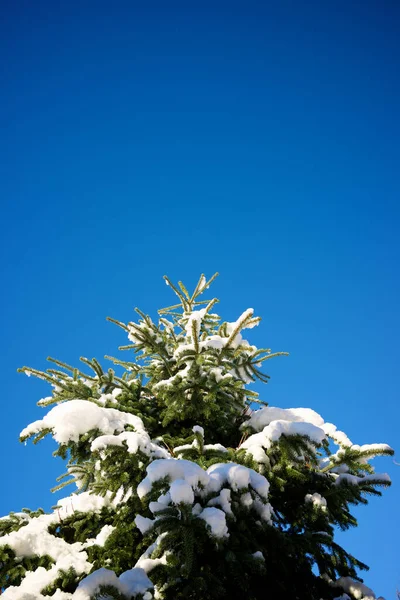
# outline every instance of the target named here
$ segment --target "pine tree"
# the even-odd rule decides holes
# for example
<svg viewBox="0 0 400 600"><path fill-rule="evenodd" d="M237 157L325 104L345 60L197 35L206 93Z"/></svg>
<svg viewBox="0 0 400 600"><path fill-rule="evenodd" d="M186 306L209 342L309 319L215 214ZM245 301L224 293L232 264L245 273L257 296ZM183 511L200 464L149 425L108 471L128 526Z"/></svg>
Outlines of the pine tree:
<svg viewBox="0 0 400 600"><path fill-rule="evenodd" d="M335 531L358 525L350 510L391 483L387 475L375 473L369 459L394 453L387 444L357 445L310 408L271 408L247 387L256 380L269 381L262 369L264 362L283 353L251 346L242 336L244 330L257 326L260 320L249 308L233 323L225 322L213 311L218 299L200 299L212 282L202 275L193 293L165 278L179 302L160 311L157 323L137 308L138 322L123 323L110 319L125 331L131 344L121 347L134 357L129 361L107 357L115 366L105 371L97 360L82 358L83 371L51 358L54 367L44 372L24 367L21 371L47 381L52 387L52 395L38 403L50 408L45 417L22 430L21 441L31 438L35 444L49 434L59 443L55 454L69 462L56 490L73 482L78 491L59 501L50 514L25 509L0 520L0 585L5 600L94 600L163 599L167 600L260 599L316 600L376 598L372 591L363 584L359 572L368 568L335 542Z"/></svg>

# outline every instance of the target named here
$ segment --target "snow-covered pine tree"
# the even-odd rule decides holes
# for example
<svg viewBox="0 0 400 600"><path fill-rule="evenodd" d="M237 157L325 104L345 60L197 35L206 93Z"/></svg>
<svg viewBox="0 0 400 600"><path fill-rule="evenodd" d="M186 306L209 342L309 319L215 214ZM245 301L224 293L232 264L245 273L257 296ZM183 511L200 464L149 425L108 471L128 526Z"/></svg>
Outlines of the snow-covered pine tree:
<svg viewBox="0 0 400 600"><path fill-rule="evenodd" d="M59 443L55 454L68 460L65 484L75 483L79 491L59 501L53 512L23 510L0 519L0 585L5 600L67 600L234 599L259 600L267 598L295 600L373 599L375 594L362 583L358 571L367 568L334 541L335 530L357 525L349 507L366 502L368 494L379 495L378 486L389 486L388 476L375 473L368 461L376 455L393 454L386 444L354 445L346 435L309 408L274 408L263 402L246 386L257 379L266 382L269 378L261 371L264 362L279 354L251 346L242 336L243 330L254 327L260 321L249 308L234 323L224 322L213 312L217 300L200 300L212 281L201 277L193 293L164 279L178 297L178 304L162 310L157 323L138 309L139 321L126 324L115 321L127 333L134 358L131 362L111 358L116 367L105 372L97 360L81 359L90 375L51 358L56 367L43 372L23 367L22 371L45 380L53 387L52 396L39 401L41 407L53 406L45 416L22 431L21 441L33 438L34 444L49 434Z"/></svg>

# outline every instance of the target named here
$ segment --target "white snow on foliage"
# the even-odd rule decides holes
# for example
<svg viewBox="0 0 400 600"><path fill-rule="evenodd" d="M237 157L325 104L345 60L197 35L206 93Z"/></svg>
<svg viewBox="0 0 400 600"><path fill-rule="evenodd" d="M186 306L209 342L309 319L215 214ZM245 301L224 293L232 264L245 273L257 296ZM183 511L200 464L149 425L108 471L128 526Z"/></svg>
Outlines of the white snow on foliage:
<svg viewBox="0 0 400 600"><path fill-rule="evenodd" d="M312 440L315 444L320 445L325 438L325 433L323 429L309 422L276 420L269 423L261 432L251 435L245 442L241 444L240 448L245 450L252 455L256 462L269 464L269 460L264 451L270 449L273 443L278 441L282 435L288 436L297 435L306 436Z"/></svg>
<svg viewBox="0 0 400 600"><path fill-rule="evenodd" d="M327 436L331 438L335 443L343 448L350 447L352 446L352 442L344 432L337 430L337 428L334 424L330 423L324 423L323 428Z"/></svg>
<svg viewBox="0 0 400 600"><path fill-rule="evenodd" d="M154 521L148 517L144 517L140 515L137 515L134 521L136 525L140 531L143 535L147 533L153 526L154 525Z"/></svg>
<svg viewBox="0 0 400 600"><path fill-rule="evenodd" d="M227 337L223 337L218 335L207 336L205 340L202 340L200 347L205 348L210 347L220 349L227 345L228 339L230 347L235 348L241 345L249 346L248 342L243 339L239 330L234 337L231 337L235 330L240 329L251 328L258 324L257 321L250 321L255 309L250 308L245 311L240 316L235 322L229 322L225 324ZM207 310L201 309L190 313L189 315L185 315L184 320L186 320L184 327L187 337L191 339L193 338L193 328L197 338L199 337L201 325Z"/></svg>
<svg viewBox="0 0 400 600"><path fill-rule="evenodd" d="M192 505L194 501L194 493L192 488L190 484L183 479L177 479L171 484L169 492L171 497L172 502L177 505L181 503L188 504Z"/></svg>
<svg viewBox="0 0 400 600"><path fill-rule="evenodd" d="M45 514L31 519L28 523L17 531L13 531L0 538L1 544L10 546L18 556L22 557L43 556L49 555L56 560L75 555L79 571L86 561L86 553L80 553L84 548L83 544L79 542L71 545L61 538L56 537L48 532L48 527L59 521L58 515L54 513L49 515Z"/></svg>
<svg viewBox="0 0 400 600"><path fill-rule="evenodd" d="M305 497L305 502L307 503L311 503L316 507L320 508L321 510L326 511L327 507L327 502L325 498L318 493L313 493L315 494L307 494Z"/></svg>
<svg viewBox="0 0 400 600"><path fill-rule="evenodd" d="M117 397L122 393L122 389L118 388L115 388L111 393L103 394L101 394L100 398L96 398L96 402L101 404L104 405L108 402L112 403L113 404L118 404Z"/></svg>
<svg viewBox="0 0 400 600"><path fill-rule="evenodd" d="M137 491L138 495L141 499L151 492L153 486L157 481L168 479L168 492L158 498L157 502L150 502L149 507L156 519L161 518L157 514L172 503L178 505L183 503L193 506L192 513L208 523L212 535L218 538L227 537L228 533L225 515L233 516L231 492L235 492L240 495L240 499L245 498L241 503L249 508L253 508L264 521L271 523L272 507L268 502L269 482L265 477L252 469L235 463L221 463L213 465L205 471L197 464L187 460L175 459L163 459L152 462L147 468L147 475L139 485ZM146 533L154 524L154 520L139 515L134 522L142 533ZM201 505L210 496L206 507Z"/></svg>
<svg viewBox="0 0 400 600"><path fill-rule="evenodd" d="M203 496L215 492L219 492L225 483L229 483L230 487L235 491L251 487L264 499L268 499L269 483L264 476L249 468L235 463L219 463L213 465L206 471L194 462L182 459L172 459L164 460L154 460L147 468L147 474L137 488L138 497L142 498L150 492L154 483L164 478L168 478L172 484L175 480L184 480L191 486L192 490Z"/></svg>
<svg viewBox="0 0 400 600"><path fill-rule="evenodd" d="M145 433L143 422L139 417L116 409L100 407L93 402L82 400L70 400L52 408L42 420L35 421L23 430L20 435L23 438L36 434L45 429L50 429L53 433L53 437L58 443L65 444L71 441L78 442L79 436L92 430L98 430L105 434L111 434L122 432L126 425L130 425L139 433Z"/></svg>
<svg viewBox="0 0 400 600"><path fill-rule="evenodd" d="M146 591L152 589L153 585L143 568L136 567L123 573L118 578L113 571L103 568L99 569L88 576L81 581L75 593L71 596L72 600L91 600L96 592L98 592L101 586L113 586L119 592L123 594L128 598L138 594L144 594L144 597L149 599L153 596Z"/></svg>
<svg viewBox="0 0 400 600"><path fill-rule="evenodd" d="M302 422L308 422L320 428L324 423L323 418L313 410L308 408L295 408L285 409L267 406L261 409L254 411L252 415L245 425L250 427L256 431L261 431L266 426L275 421Z"/></svg>
<svg viewBox="0 0 400 600"><path fill-rule="evenodd" d="M224 538L229 537L228 529L226 523L226 519L225 512L217 508L213 507L206 507L197 517L204 520L209 527L213 536L217 538Z"/></svg>
<svg viewBox="0 0 400 600"><path fill-rule="evenodd" d="M231 489L225 488L221 490L219 495L211 499L208 503L209 506L220 506L225 513L229 515L233 515L231 503Z"/></svg>
<svg viewBox="0 0 400 600"><path fill-rule="evenodd" d="M249 343L245 340L243 338L239 330L232 339L230 339L235 330L241 326L241 329L251 328L258 324L257 320L252 323L245 323L245 321L250 319L253 316L254 310L253 308L249 308L241 314L239 318L234 322L228 322L226 325L226 329L230 340L229 344L231 348L236 348L242 345L249 347Z"/></svg>
<svg viewBox="0 0 400 600"><path fill-rule="evenodd" d="M172 482L178 479L183 479L189 483L194 490L198 490L200 484L204 486L208 484L209 478L208 474L197 464L187 460L182 460L171 459L165 460L154 460L146 469L147 475L138 486L137 491L139 498L142 498L151 491L153 483L166 477Z"/></svg>
<svg viewBox="0 0 400 600"><path fill-rule="evenodd" d="M258 324L259 319L253 319L253 308L248 308L235 322L224 322L219 334L206 335L205 331L201 334L201 325L206 313L205 309L197 310L183 316L179 323L185 334L180 334L177 338L177 343L171 353L171 358L179 362L183 353L188 352L192 353L205 351L209 349L222 350L228 346L233 349L240 348L242 355L249 354L257 350L255 346L251 346L242 336L241 331L247 328L251 328ZM206 375L218 384L224 380L233 378L240 379L245 383L249 383L253 380L241 365L237 363L233 369L229 360L223 359L220 365L208 368L201 374ZM185 361L185 366L173 375L159 381L153 385L153 391L163 391L178 384L188 377L194 358L188 355ZM135 343L142 343L135 333L130 330L129 338ZM145 324L140 324L133 327L145 330L148 333L152 333ZM188 391L186 396L189 400L192 393Z"/></svg>
<svg viewBox="0 0 400 600"><path fill-rule="evenodd" d="M193 426L192 431L195 433L199 433L204 439L204 428L198 425L194 425L196 426Z"/></svg>
<svg viewBox="0 0 400 600"><path fill-rule="evenodd" d="M111 492L104 496L101 496L87 492L85 492L78 494L73 494L67 497L59 499L57 503L56 512L57 520L63 520L72 514L78 512L82 512L86 513L89 512L98 513L105 507L111 506L115 507L118 503L118 499L110 500Z"/></svg>
<svg viewBox="0 0 400 600"><path fill-rule="evenodd" d="M185 327L186 334L190 337L193 337L193 328L198 339L200 332L201 324L206 312L205 308L200 310L191 312L189 316L187 317L187 321Z"/></svg>
<svg viewBox="0 0 400 600"><path fill-rule="evenodd" d="M95 538L91 539L90 539L86 542L85 543L85 548L96 545L97 546L103 547L108 538L115 529L115 527L111 525L105 525L100 531Z"/></svg>
<svg viewBox="0 0 400 600"><path fill-rule="evenodd" d="M331 582L334 587L340 587L353 596L357 600L375 600L376 597L373 591L368 587L362 583L353 579L350 577L342 577L334 582ZM383 598L378 598L378 600L383 600Z"/></svg>
<svg viewBox="0 0 400 600"><path fill-rule="evenodd" d="M352 446L352 450L357 450L363 452L370 452L375 454L379 454L383 452L390 452L392 449L388 444L380 443L376 444L365 444L360 446L358 445L353 444Z"/></svg>
<svg viewBox="0 0 400 600"><path fill-rule="evenodd" d="M351 485L357 485L365 483L374 483L378 481L384 483L390 483L392 478L386 473L380 473L368 474L360 477L353 475L349 473L341 473L340 475L332 474L335 478L335 485L340 485L345 482Z"/></svg>
<svg viewBox="0 0 400 600"><path fill-rule="evenodd" d="M220 463L211 466L207 471L210 477L210 481L208 486L208 490L214 492L220 491L223 486L228 482L233 491L248 489L250 485L262 499L267 500L269 491L269 482L264 476L247 467L233 463Z"/></svg>
<svg viewBox="0 0 400 600"><path fill-rule="evenodd" d="M125 431L117 435L105 435L97 437L91 444L91 451L100 451L104 450L109 446L118 446L123 447L125 441L128 453L136 454L139 450L148 456L151 456L157 458L167 458L170 456L168 451L157 444L152 442L147 432L136 433L136 432Z"/></svg>
<svg viewBox="0 0 400 600"><path fill-rule="evenodd" d="M193 449L199 449L200 447L199 441L197 435L191 444L186 444L174 447L174 454L178 456L184 454L184 452ZM204 452L211 451L216 451L226 453L229 451L221 444L217 443L215 444L205 444L203 447ZM196 424L192 429L195 434L199 434L204 440L204 429Z"/></svg>
<svg viewBox="0 0 400 600"><path fill-rule="evenodd" d="M368 456L359 458L360 462L366 462L375 455L391 451L391 447L386 444L354 445L344 432L338 431L335 425L325 422L319 414L309 408L294 408L284 409L268 406L253 412L250 418L242 427L249 427L258 432L248 437L240 447L253 457L257 463L270 466L268 451L274 442L278 442L281 436L299 435L308 437L317 447L325 440L331 439L340 447L335 454L320 459L320 469L329 471L329 477L335 478L335 484L340 486L343 482L352 485L359 485L371 483L390 483L390 477L386 474L366 474L362 476L357 476L349 473L349 467L340 461L347 449L355 451L368 453ZM307 494L306 500L317 504L316 495ZM311 453L314 449L310 447Z"/></svg>
<svg viewBox="0 0 400 600"><path fill-rule="evenodd" d="M223 369L220 367L214 367L209 370L209 374L213 375L217 383L225 379L228 379L234 377L233 373L230 371L224 373Z"/></svg>
<svg viewBox="0 0 400 600"><path fill-rule="evenodd" d="M204 445L204 451L216 451L226 453L228 452L227 448L226 448L222 445L218 443L214 444L208 444Z"/></svg>
<svg viewBox="0 0 400 600"><path fill-rule="evenodd" d="M66 557L60 560L48 570L42 567L38 567L35 571L27 571L20 585L8 587L2 595L2 600L48 600L50 596L45 596L41 594L42 590L56 579L59 569L67 571L70 568L76 568L76 562L71 558ZM66 594L59 590L50 598L58 600L68 600L72 598L71 594ZM92 565L88 562L84 572L81 568L80 573L89 571Z"/></svg>
<svg viewBox="0 0 400 600"><path fill-rule="evenodd" d="M103 545L114 529L111 525L102 528L95 539L89 539L84 543L78 542L71 544L62 539L51 534L48 530L50 526L57 524L75 512L100 512L103 507L115 505L115 501L111 503L109 496L102 497L85 493L60 499L54 512L27 519L27 523L18 530L0 537L0 546L7 545L14 550L17 557L50 556L55 562L48 571L41 566L34 571L27 571L19 587L11 586L3 594L4 600L38 600L49 597L41 595L41 590L54 581L59 570L75 569L78 574L88 573L92 567L84 548L95 545ZM65 600L73 596L59 591L51 597L60 600Z"/></svg>
<svg viewBox="0 0 400 600"><path fill-rule="evenodd" d="M272 441L277 441L282 434L289 435L296 433L307 436L317 443L321 443L326 436L330 438L341 447L335 456L340 456L344 449L348 447L356 451L376 453L377 454L391 450L390 446L386 444L378 444L354 445L344 432L337 430L337 427L331 423L325 423L322 417L312 409L306 408L293 408L285 409L268 406L253 412L250 418L242 427L249 427L257 432L262 433ZM241 447L245 447L249 439L260 440L263 438L256 438L253 434ZM302 423L308 426L308 433L306 430L302 431L302 425L294 425ZM292 425L274 425L275 422L284 423L292 423ZM271 427L266 431L267 426Z"/></svg>
<svg viewBox="0 0 400 600"><path fill-rule="evenodd" d="M337 430L336 426L331 423L325 423L323 418L318 413L311 409L307 408L293 408L285 409L267 406L261 409L254 411L249 419L244 426L249 427L254 430L260 432L268 425L275 421L284 421L294 423L308 423L323 430L326 435L342 446L352 446L352 443L346 435L342 432Z"/></svg>

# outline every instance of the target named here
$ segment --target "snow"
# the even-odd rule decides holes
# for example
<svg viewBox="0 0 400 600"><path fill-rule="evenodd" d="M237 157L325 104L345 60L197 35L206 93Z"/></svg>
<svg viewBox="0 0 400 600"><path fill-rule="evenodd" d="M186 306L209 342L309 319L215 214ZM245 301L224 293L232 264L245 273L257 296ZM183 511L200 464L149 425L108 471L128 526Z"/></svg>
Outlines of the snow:
<svg viewBox="0 0 400 600"><path fill-rule="evenodd" d="M2 517L0 517L0 521L4 520L8 520L12 518L13 517L15 517L28 521L32 518L27 513L21 512L13 512L9 514L11 515L6 515Z"/></svg>
<svg viewBox="0 0 400 600"><path fill-rule="evenodd" d="M76 591L72 596L73 600L90 600L99 589L100 586L106 586L106 585L115 587L118 591L123 593L124 591L118 578L114 572L104 568L102 568L92 573L80 582Z"/></svg>
<svg viewBox="0 0 400 600"><path fill-rule="evenodd" d="M210 482L209 487L210 491L219 491L227 481L231 488L235 491L246 489L250 486L265 500L268 498L269 488L269 483L264 476L249 468L235 463L220 463L210 466L207 472L210 476Z"/></svg>
<svg viewBox="0 0 400 600"><path fill-rule="evenodd" d="M151 597L147 592L147 590L152 588L153 584L148 577L146 571L140 567L136 567L121 574L119 578L121 584L129 590L129 594L137 595L138 594L144 594L144 599Z"/></svg>
<svg viewBox="0 0 400 600"><path fill-rule="evenodd" d="M380 481L384 484L390 482L390 478L386 474L358 476L348 473L349 467L345 464L334 465L339 461L346 448L374 455L393 452L388 444L375 444L359 446L353 444L344 432L337 430L336 426L330 423L325 423L320 415L311 409L301 408L284 409L273 407L265 407L254 412L245 425L259 432L250 436L240 447L252 456L257 463L269 465L269 458L267 454L273 443L278 441L282 435L296 435L307 436L315 445L320 446L327 436L339 445L339 450L329 457L320 459L320 469L328 468L335 479L335 484L339 485L345 482L352 485L358 485L370 482ZM322 510L326 510L326 500L317 494L307 494L305 500L311 502ZM369 459L364 457L364 463Z"/></svg>
<svg viewBox="0 0 400 600"><path fill-rule="evenodd" d="M112 434L123 431L126 425L130 425L139 433L145 433L143 422L139 417L121 411L116 409L100 407L93 402L82 400L70 400L52 408L42 420L35 421L27 427L21 432L20 437L23 439L47 429L52 430L54 439L61 444L66 444L71 441L75 442L79 442L79 436L92 430L99 430L105 434Z"/></svg>
<svg viewBox="0 0 400 600"><path fill-rule="evenodd" d="M108 402L112 403L113 404L118 404L117 397L122 393L122 389L118 388L115 388L111 393L105 394L101 394L100 398L96 398L96 402L101 404L104 405Z"/></svg>
<svg viewBox="0 0 400 600"><path fill-rule="evenodd" d="M388 483L389 485L391 482L391 478L387 473L373 474L368 474L360 477L353 475L349 473L342 473L336 476L335 472L331 474L336 477L335 481L335 485L339 485L345 482L351 485L357 485L370 482L374 483L378 481L382 482L384 484Z"/></svg>
<svg viewBox="0 0 400 600"><path fill-rule="evenodd" d="M108 538L115 529L115 527L111 525L105 525L94 539L90 539L84 544L85 548L96 545L99 546L103 547Z"/></svg>
<svg viewBox="0 0 400 600"><path fill-rule="evenodd" d="M225 345L228 338L219 336L221 335L212 335L207 337L205 340L200 343L200 348L213 348L218 350L222 349Z"/></svg>
<svg viewBox="0 0 400 600"><path fill-rule="evenodd" d="M216 451L226 453L228 452L227 448L226 448L222 445L218 443L214 444L208 444L204 445L204 451Z"/></svg>
<svg viewBox="0 0 400 600"><path fill-rule="evenodd" d="M204 438L204 428L198 425L194 425L196 426L193 426L192 430L195 434L198 433Z"/></svg>
<svg viewBox="0 0 400 600"><path fill-rule="evenodd" d="M185 444L180 446L176 446L174 449L174 454L178 455L183 453L183 452L187 450L191 450L197 446L192 442L191 444Z"/></svg>
<svg viewBox="0 0 400 600"><path fill-rule="evenodd" d="M160 495L158 499L158 503L161 503L165 505L169 505L170 501L171 501L171 497L169 492L168 492L165 494Z"/></svg>
<svg viewBox="0 0 400 600"><path fill-rule="evenodd" d="M27 523L17 531L12 532L0 538L0 545L9 545L14 551L17 557L50 556L55 562L48 571L41 566L32 572L28 570L18 587L10 586L2 596L7 600L39 600L49 596L43 596L40 591L56 579L59 570L75 569L78 575L88 573L93 566L87 561L88 557L85 548L95 545L103 545L114 528L109 525L104 526L94 539L89 539L85 543L77 542L72 544L68 543L63 539L49 533L48 529L52 525L56 524L76 512L90 512L97 513L101 511L103 507L116 505L117 501L110 502L110 493L104 497L94 495L84 492L84 493L67 497L59 500L54 512L27 519ZM60 592L53 596L56 600L65 600L73 597L69 594Z"/></svg>
<svg viewBox="0 0 400 600"><path fill-rule="evenodd" d="M201 324L206 312L205 308L197 311L193 311L187 318L187 321L185 325L185 330L188 337L193 338L193 330L194 330L196 338L198 338L200 333Z"/></svg>
<svg viewBox="0 0 400 600"><path fill-rule="evenodd" d="M325 434L324 430L310 423L294 421L288 421L279 420L270 422L261 432L252 435L242 444L239 449L243 449L253 456L255 461L261 463L269 463L268 458L263 450L269 450L273 443L278 441L282 435L288 436L297 435L306 436L312 440L316 445L320 445L325 438Z"/></svg>
<svg viewBox="0 0 400 600"><path fill-rule="evenodd" d="M76 591L72 596L72 600L91 600L101 586L113 586L119 592L130 598L139 594L143 594L145 599L153 597L146 591L152 589L153 585L151 581L148 577L146 571L143 567L135 566L135 567L122 573L118 578L113 571L103 568L92 573L81 581ZM163 562L162 559L158 559L158 563Z"/></svg>
<svg viewBox="0 0 400 600"><path fill-rule="evenodd" d="M233 515L231 504L231 490L226 488L221 490L219 495L209 501L208 504L210 506L214 506L219 505L224 512L229 515Z"/></svg>
<svg viewBox="0 0 400 600"><path fill-rule="evenodd" d="M242 504L249 508L253 508L264 521L271 523L272 508L268 501L269 483L264 476L249 468L235 463L220 463L210 466L206 471L195 463L182 459L159 459L149 464L147 468L147 474L137 488L138 497L142 498L151 492L154 482L165 479L169 480L169 489L166 495L160 496L156 502L149 502L149 508L156 520L164 516L157 514L172 502L176 505L184 504L191 505L195 504L195 496L201 500L212 495L205 508L198 502L193 506L192 513L207 522L210 527L211 534L216 537L227 537L228 531L224 514L233 516L231 497L232 491L241 494ZM134 521L144 535L154 524L154 520L138 515Z"/></svg>
<svg viewBox="0 0 400 600"><path fill-rule="evenodd" d="M77 570L83 570L91 565L85 564L87 556L83 550L84 548L83 544L79 542L73 544L69 544L64 540L49 533L48 527L59 520L57 514L52 514L46 514L33 518L24 526L17 531L13 531L0 538L1 545L8 545L13 549L17 556L23 557L42 556L50 555L56 561L60 560L66 557L70 558L75 557L77 565Z"/></svg>
<svg viewBox="0 0 400 600"><path fill-rule="evenodd" d="M200 351L209 348L220 350L227 346L234 348L241 346L251 348L246 340L243 340L240 329L251 328L258 324L258 320L252 319L253 309L249 308L234 322L230 323L225 323L225 330L227 335L223 336L216 334L210 335L200 341L198 345ZM197 339L199 338L201 328L201 324L206 314L206 309L202 309L184 315L181 321L186 333L186 339L185 343L179 345L174 352L174 357L179 358L180 354L189 349L194 350L194 344L186 341L189 339L193 342L193 330ZM209 370L218 382L227 377L231 377L232 373L224 373L219 366ZM232 337L236 329L237 333Z"/></svg>
<svg viewBox="0 0 400 600"><path fill-rule="evenodd" d="M196 503L193 507L192 510L192 514L196 516L197 516L202 512L203 508L200 503Z"/></svg>
<svg viewBox="0 0 400 600"><path fill-rule="evenodd" d="M311 503L316 507L320 508L321 510L326 511L327 507L327 502L325 498L318 493L313 493L315 494L307 494L305 497L305 502L307 503Z"/></svg>
<svg viewBox="0 0 400 600"><path fill-rule="evenodd" d="M199 443L196 437L191 444L186 444L179 446L174 447L174 453L177 455L181 454L185 451L195 449L199 449ZM203 446L203 452L212 451L216 451L226 453L229 451L225 447L218 443L216 444L207 444ZM193 431L200 434L203 439L204 437L204 429L198 426L194 426Z"/></svg>
<svg viewBox="0 0 400 600"><path fill-rule="evenodd" d="M145 558L141 557L137 562L136 564L136 568L138 567L142 569L143 569L143 571L147 573L149 572L158 565L167 564L167 558L165 554L163 557L159 558L151 559L153 558Z"/></svg>
<svg viewBox="0 0 400 600"><path fill-rule="evenodd" d="M54 397L52 396L48 396L40 399L37 403L38 406L45 406L50 403L54 402Z"/></svg>
<svg viewBox="0 0 400 600"><path fill-rule="evenodd" d="M307 422L319 427L325 424L322 417L312 409L306 408L295 408L285 409L268 406L258 410L255 410L249 420L243 426L250 427L256 431L261 431L266 426L275 421L303 422Z"/></svg>
<svg viewBox="0 0 400 600"><path fill-rule="evenodd" d="M105 507L114 506L118 503L115 499L112 503L110 500L111 493L103 497L98 495L92 494L88 492L84 492L79 494L72 494L72 495L58 500L56 510L56 514L57 520L64 519L76 512L90 512L99 513Z"/></svg>
<svg viewBox="0 0 400 600"><path fill-rule="evenodd" d="M377 444L365 444L361 446L357 445L352 445L351 449L356 451L372 453L376 454L387 453L393 453L393 449L387 444L381 443Z"/></svg>
<svg viewBox="0 0 400 600"><path fill-rule="evenodd" d="M253 457L254 461L260 464L265 464L268 466L270 465L270 461L263 448L263 443L254 443L250 442L245 448L247 452ZM265 438L259 438L261 442ZM239 448L243 450L243 445ZM256 438L253 442L257 442Z"/></svg>
<svg viewBox="0 0 400 600"><path fill-rule="evenodd" d="M84 545L78 542L74 544L69 544L63 540L48 533L47 528L50 523L49 515L41 515L40 517L33 519L29 524L18 531L0 538L1 544L8 544L18 556L41 556L50 555L56 562L47 570L40 566L34 571L27 571L19 587L11 586L4 592L3 597L7 600L23 600L47 598L41 594L41 590L53 582L56 578L59 570L67 571L74 568L78 574L89 572L92 566L87 560L87 553L83 551Z"/></svg>
<svg viewBox="0 0 400 600"><path fill-rule="evenodd" d="M158 502L150 502L149 504L149 508L152 513L156 515L157 513L166 509L167 507L166 505Z"/></svg>
<svg viewBox="0 0 400 600"><path fill-rule="evenodd" d="M137 515L134 520L135 523L138 528L143 535L147 533L150 529L151 530L154 524L154 520L151 519L140 515Z"/></svg>
<svg viewBox="0 0 400 600"><path fill-rule="evenodd" d="M342 577L333 583L334 587L338 586L342 587L345 591L353 595L356 600L375 600L376 596L372 590L362 583L355 580L349 577Z"/></svg>
<svg viewBox="0 0 400 600"><path fill-rule="evenodd" d="M128 323L128 339L135 344L143 344L143 338L147 336L151 337L157 343L162 342L162 339L153 328L154 325L149 318L150 325L145 322L141 322L138 324L132 322Z"/></svg>
<svg viewBox="0 0 400 600"><path fill-rule="evenodd" d="M237 491L243 488L248 488L250 484L250 470L244 466L232 463L219 463L221 464L212 465L208 471L211 475L211 489L215 488L217 490L221 488L224 483L229 482L233 490Z"/></svg>
<svg viewBox="0 0 400 600"><path fill-rule="evenodd" d="M344 432L337 430L337 427L331 423L326 423L322 426L327 436L333 439L335 443L342 447L348 447L352 446L352 442Z"/></svg>
<svg viewBox="0 0 400 600"><path fill-rule="evenodd" d="M153 584L147 576L144 569L136 567L121 574L119 579L113 571L103 568L92 573L81 581L76 591L72 596L72 600L90 600L99 590L100 586L112 586L119 592L129 597L139 594L146 594L149 589L153 588Z"/></svg>
<svg viewBox="0 0 400 600"><path fill-rule="evenodd" d="M233 376L231 372L224 373L223 369L220 367L214 367L209 370L210 374L214 376L217 383L226 379L232 378Z"/></svg>
<svg viewBox="0 0 400 600"><path fill-rule="evenodd" d="M106 435L97 437L91 444L91 448L92 452L105 450L109 446L119 446L123 447L125 441L128 453L135 454L140 451L149 456L157 458L167 458L171 456L166 449L151 441L149 435L145 432L138 433L129 431L127 432L123 432L117 435Z"/></svg>
<svg viewBox="0 0 400 600"><path fill-rule="evenodd" d="M345 433L338 430L334 424L330 423L325 423L322 417L314 411L308 408L296 408L284 409L268 406L254 412L244 426L259 432L266 426L271 424L275 421L285 421L295 423L303 422L313 425L321 430L341 448L335 456L339 456L343 449L350 447L355 450L376 453L392 452L392 449L386 444L376 444L360 446L354 445ZM263 456L260 450L260 443L261 438L253 438L254 443L248 450L254 457L257 462L263 462ZM316 443L321 443L322 439L318 442L316 438L311 436L312 428L308 433L303 433L299 430L300 435L309 435ZM267 449L270 446L262 446Z"/></svg>
<svg viewBox="0 0 400 600"><path fill-rule="evenodd" d="M172 502L177 505L181 503L188 504L192 505L194 501L194 493L192 487L183 479L176 479L172 484L170 488L170 494Z"/></svg>
<svg viewBox="0 0 400 600"><path fill-rule="evenodd" d="M75 567L72 560L65 559L54 565L48 570L42 567L38 567L35 571L27 571L24 578L19 586L10 586L2 595L4 600L48 600L49 596L45 596L41 594L41 590L53 582L57 576L59 569L67 570ZM66 600L73 597L69 594L65 594L59 591L51 598L59 600Z"/></svg>
<svg viewBox="0 0 400 600"><path fill-rule="evenodd" d="M255 498L253 504L254 508L260 516L262 520L268 522L266 523L272 524L272 520L271 520L273 512L272 507L269 503L266 503L262 502L259 498Z"/></svg>
<svg viewBox="0 0 400 600"><path fill-rule="evenodd" d="M204 520L211 530L212 535L217 538L224 538L229 537L228 529L226 523L225 512L217 508L213 507L207 507L199 514L199 518Z"/></svg>
<svg viewBox="0 0 400 600"><path fill-rule="evenodd" d="M159 535L155 542L151 544L139 558L135 565L135 569L139 569L143 570L147 574L154 568L159 565L163 565L167 564L167 552L162 557L158 558L150 558L154 552L158 547L161 541L166 534L164 533Z"/></svg>
<svg viewBox="0 0 400 600"><path fill-rule="evenodd" d="M182 459L158 459L148 465L146 476L139 485L137 491L141 499L151 491L153 483L167 477L171 483L177 480L184 480L195 491L203 495L220 491L227 482L234 491L246 489L250 486L264 499L268 499L269 483L265 477L252 469L235 463L219 463L213 465L206 471L194 462Z"/></svg>
<svg viewBox="0 0 400 600"><path fill-rule="evenodd" d="M241 495L240 497L240 501L242 505L248 508L253 505L253 499L250 493L248 492L246 493Z"/></svg>
<svg viewBox="0 0 400 600"><path fill-rule="evenodd" d="M248 343L242 337L240 330L247 328L251 328L258 324L257 320L246 324L246 321L249 321L253 315L255 309L249 308L241 314L239 318L235 322L227 323L226 326L226 330L229 336L228 341L231 348L236 348L243 344L248 345ZM235 330L237 330L236 336L231 337Z"/></svg>
<svg viewBox="0 0 400 600"><path fill-rule="evenodd" d="M197 464L187 460L181 459L159 459L152 462L147 468L147 475L138 486L137 491L139 498L142 498L150 492L152 488L152 484L161 479L168 477L172 482L178 479L184 479L194 490L199 489L200 484L204 486L208 484L209 478L208 474Z"/></svg>
<svg viewBox="0 0 400 600"><path fill-rule="evenodd" d="M152 386L154 391L165 389L172 386L180 382L184 379L188 377L188 374L191 367L190 361L188 361L187 366L183 369L179 370L176 374L166 379L161 380Z"/></svg>

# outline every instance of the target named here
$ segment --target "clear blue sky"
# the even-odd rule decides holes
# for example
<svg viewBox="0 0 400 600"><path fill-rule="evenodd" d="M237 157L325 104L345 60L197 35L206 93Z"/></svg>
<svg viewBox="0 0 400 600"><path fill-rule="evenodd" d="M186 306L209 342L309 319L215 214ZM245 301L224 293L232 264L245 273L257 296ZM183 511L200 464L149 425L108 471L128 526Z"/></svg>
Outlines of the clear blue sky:
<svg viewBox="0 0 400 600"><path fill-rule="evenodd" d="M0 195L2 199L1 321L3 336L2 432L0 443L3 468L0 514L25 506L49 508L56 499L47 492L64 466L51 456L52 442L25 447L17 442L20 429L44 414L34 403L49 392L46 386L15 372L23 364L45 369L47 354L76 363L80 355L103 357L125 340L121 332L103 320L106 315L129 321L134 305L153 314L172 299L161 278L164 273L193 284L199 273L221 271L213 292L221 298L220 312L229 320L250 305L264 318L261 327L251 332L253 343L291 352L290 357L269 363L271 382L261 394L272 406L310 406L348 433L355 443L386 442L398 449L400 411L398 400L399 276L400 4L394 1L334 2L175 2L95 1L76 2L4 0L0 16L1 97ZM347 548L372 566L365 582L390 600L399 586L399 468L389 459L377 463L394 478L393 488L358 511L360 528L341 537Z"/></svg>

